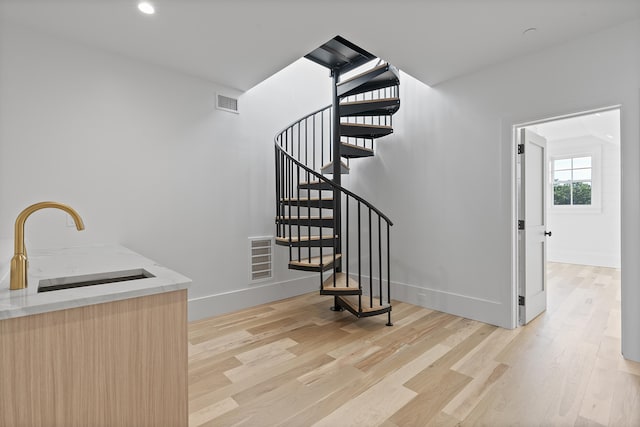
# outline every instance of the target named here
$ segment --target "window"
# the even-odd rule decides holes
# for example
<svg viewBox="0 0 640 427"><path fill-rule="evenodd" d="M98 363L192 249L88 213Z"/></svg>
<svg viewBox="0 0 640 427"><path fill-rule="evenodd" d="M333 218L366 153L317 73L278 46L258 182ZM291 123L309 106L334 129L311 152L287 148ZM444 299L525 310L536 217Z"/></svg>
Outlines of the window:
<svg viewBox="0 0 640 427"><path fill-rule="evenodd" d="M584 156L582 157L576 157L553 159L552 164L553 190L553 206L592 206L592 156Z"/></svg>

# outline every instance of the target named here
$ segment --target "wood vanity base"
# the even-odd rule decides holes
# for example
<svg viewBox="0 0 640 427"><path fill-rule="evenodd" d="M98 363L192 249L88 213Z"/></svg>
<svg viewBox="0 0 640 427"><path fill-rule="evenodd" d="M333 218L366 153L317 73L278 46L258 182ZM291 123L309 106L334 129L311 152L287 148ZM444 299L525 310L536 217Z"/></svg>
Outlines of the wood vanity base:
<svg viewBox="0 0 640 427"><path fill-rule="evenodd" d="M0 320L0 426L84 427L89 426L160 426L175 427L188 425L187 344L187 290L180 290L159 294L4 320Z"/></svg>

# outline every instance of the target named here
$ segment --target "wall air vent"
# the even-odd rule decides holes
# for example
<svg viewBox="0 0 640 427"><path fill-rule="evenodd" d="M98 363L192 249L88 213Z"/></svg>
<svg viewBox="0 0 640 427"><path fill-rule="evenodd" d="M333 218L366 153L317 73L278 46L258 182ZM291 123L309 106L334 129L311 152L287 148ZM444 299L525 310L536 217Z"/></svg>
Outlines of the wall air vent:
<svg viewBox="0 0 640 427"><path fill-rule="evenodd" d="M253 237L249 238L249 250L250 262L249 277L251 282L264 281L272 278L273 273L272 266L272 259L273 237Z"/></svg>
<svg viewBox="0 0 640 427"><path fill-rule="evenodd" d="M216 108L221 110L239 114L238 105L238 99L218 94L217 95Z"/></svg>

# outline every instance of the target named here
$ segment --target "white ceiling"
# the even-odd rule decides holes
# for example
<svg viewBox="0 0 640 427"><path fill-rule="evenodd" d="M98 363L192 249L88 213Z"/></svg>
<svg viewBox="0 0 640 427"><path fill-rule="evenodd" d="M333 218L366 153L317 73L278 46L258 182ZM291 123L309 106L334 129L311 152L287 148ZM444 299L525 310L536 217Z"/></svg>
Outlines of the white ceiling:
<svg viewBox="0 0 640 427"><path fill-rule="evenodd" d="M399 68L430 85L500 62L631 20L640 18L640 0L315 0L155 0L157 14L147 17L138 12L135 0L0 0L0 25L5 21L21 24L97 47L172 68L241 90L246 90L278 71L336 35L340 35L394 64ZM523 30L534 26L539 30L523 37Z"/></svg>
<svg viewBox="0 0 640 427"><path fill-rule="evenodd" d="M543 136L550 142L559 142L572 140L578 138L591 136L599 139L605 142L620 145L620 109L605 111L567 118L550 121L531 126L531 130Z"/></svg>

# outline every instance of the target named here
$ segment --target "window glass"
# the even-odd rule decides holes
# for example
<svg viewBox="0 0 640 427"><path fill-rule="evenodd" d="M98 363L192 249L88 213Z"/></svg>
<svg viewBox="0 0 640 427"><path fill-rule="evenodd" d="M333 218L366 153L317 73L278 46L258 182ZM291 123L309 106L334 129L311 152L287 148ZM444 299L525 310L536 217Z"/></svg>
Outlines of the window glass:
<svg viewBox="0 0 640 427"><path fill-rule="evenodd" d="M553 204L557 206L588 205L592 204L592 156L584 156L570 158L556 159L552 162L553 174Z"/></svg>
<svg viewBox="0 0 640 427"><path fill-rule="evenodd" d="M591 180L591 170L590 168L588 169L578 169L573 171L573 180L576 181Z"/></svg>
<svg viewBox="0 0 640 427"><path fill-rule="evenodd" d="M574 169L581 168L590 168L592 167L591 162L591 156L587 157L573 158L573 167Z"/></svg>
<svg viewBox="0 0 640 427"><path fill-rule="evenodd" d="M554 161L554 170L564 170L571 169L571 159L559 159Z"/></svg>

